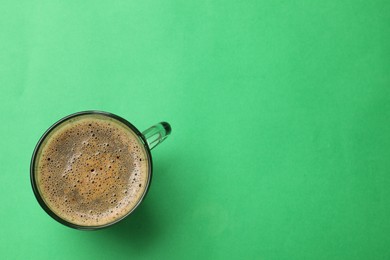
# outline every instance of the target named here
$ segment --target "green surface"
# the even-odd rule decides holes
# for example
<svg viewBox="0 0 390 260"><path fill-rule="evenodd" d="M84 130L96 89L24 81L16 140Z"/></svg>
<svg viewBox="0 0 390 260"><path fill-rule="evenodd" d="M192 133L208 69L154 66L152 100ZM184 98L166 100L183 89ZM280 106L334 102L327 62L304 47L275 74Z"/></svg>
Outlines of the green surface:
<svg viewBox="0 0 390 260"><path fill-rule="evenodd" d="M254 1L57 1L0 1L0 57L1 159L0 190L1 206L0 259L334 259L390 259L390 1ZM126 118L141 130L161 120L171 122L173 134L160 146L153 151L155 172L151 190L141 207L123 222L106 230L85 232L69 229L52 220L38 205L30 187L29 166L32 151L41 134L55 121L68 114L87 109L105 110Z"/></svg>

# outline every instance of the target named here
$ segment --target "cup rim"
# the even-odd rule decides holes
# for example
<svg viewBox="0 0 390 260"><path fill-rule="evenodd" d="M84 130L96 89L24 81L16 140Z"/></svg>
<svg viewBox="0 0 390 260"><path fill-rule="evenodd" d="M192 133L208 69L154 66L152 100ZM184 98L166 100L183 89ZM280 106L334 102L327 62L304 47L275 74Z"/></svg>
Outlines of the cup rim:
<svg viewBox="0 0 390 260"><path fill-rule="evenodd" d="M45 210L47 214L60 223L64 225L75 229L82 230L93 230L102 229L113 225L119 222L129 216L141 203L145 197L148 192L151 182L153 169L152 158L150 150L145 137L143 135L135 126L125 119L119 116L112 113L107 112L98 110L88 110L71 114L62 118L50 126L44 133L40 138L35 147L32 156L30 166L30 179L33 191L34 194L41 207ZM130 128L139 138L146 151L149 166L148 169L148 178L145 189L137 202L131 210L121 217L113 221L103 225L93 226L84 226L75 224L67 221L59 216L50 209L43 199L38 189L38 186L36 182L35 171L35 167L37 154L43 142L50 133L58 126L62 123L72 118L84 115L90 115L93 114L98 114L110 117L117 120L121 122Z"/></svg>

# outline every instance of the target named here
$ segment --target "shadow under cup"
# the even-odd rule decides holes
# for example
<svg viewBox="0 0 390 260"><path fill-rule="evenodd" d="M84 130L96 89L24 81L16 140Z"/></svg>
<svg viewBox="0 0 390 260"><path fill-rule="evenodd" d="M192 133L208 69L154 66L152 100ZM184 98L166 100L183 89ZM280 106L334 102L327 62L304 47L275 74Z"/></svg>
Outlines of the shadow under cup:
<svg viewBox="0 0 390 260"><path fill-rule="evenodd" d="M152 176L152 158L150 150L152 149L164 140L171 133L171 128L169 124L165 122L159 123L149 128L142 133L128 121L116 115L107 112L99 111L84 111L82 112L75 113L61 119L50 127L42 136L35 147L31 161L30 170L30 178L33 191L37 200L43 209L53 218L57 221L69 227L81 230L96 230L110 226L120 221L128 216L137 208L145 197L149 189ZM147 172L144 173L146 179L144 182L144 188L141 195L140 193L136 201L132 201L132 207L126 208L126 211L111 221L100 225L94 225L88 224L84 225L69 221L54 212L45 200L38 183L37 169L39 162L41 159L43 149L51 135L55 134L57 130L62 129L63 126L79 118L84 117L88 118L90 116L91 118L96 116L109 119L122 125L133 136L137 136L139 146L144 152L147 163Z"/></svg>

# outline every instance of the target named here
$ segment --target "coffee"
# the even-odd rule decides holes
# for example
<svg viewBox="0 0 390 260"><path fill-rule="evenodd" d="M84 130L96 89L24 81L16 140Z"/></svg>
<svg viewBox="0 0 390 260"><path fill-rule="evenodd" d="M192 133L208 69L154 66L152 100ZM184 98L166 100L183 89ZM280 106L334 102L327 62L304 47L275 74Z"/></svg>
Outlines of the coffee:
<svg viewBox="0 0 390 260"><path fill-rule="evenodd" d="M139 136L132 131L128 126L116 119L102 114L88 114L74 117L67 120L58 125L48 134L38 150L35 160L35 174L40 195L47 205L55 214L68 222L82 226L99 226L108 224L122 218L135 208L144 194L148 184L150 168L148 154L144 145Z"/></svg>

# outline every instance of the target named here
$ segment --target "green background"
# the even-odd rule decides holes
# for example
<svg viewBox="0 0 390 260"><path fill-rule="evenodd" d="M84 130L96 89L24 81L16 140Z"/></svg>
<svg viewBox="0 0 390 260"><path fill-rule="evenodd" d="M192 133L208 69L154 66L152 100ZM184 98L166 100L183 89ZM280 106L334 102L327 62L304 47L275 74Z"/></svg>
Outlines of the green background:
<svg viewBox="0 0 390 260"><path fill-rule="evenodd" d="M0 258L5 259L287 259L390 259L390 1L282 1L222 1L218 0L184 1L0 1L0 60L1 156L0 191L1 204ZM119 224L101 231L85 232L70 229L52 220L38 205L30 187L29 166L33 149L40 136L55 121L71 113L90 109L97 109L115 113L127 119L142 130L161 120L170 122L174 131L167 141L153 151L154 179L147 198L135 213Z"/></svg>

